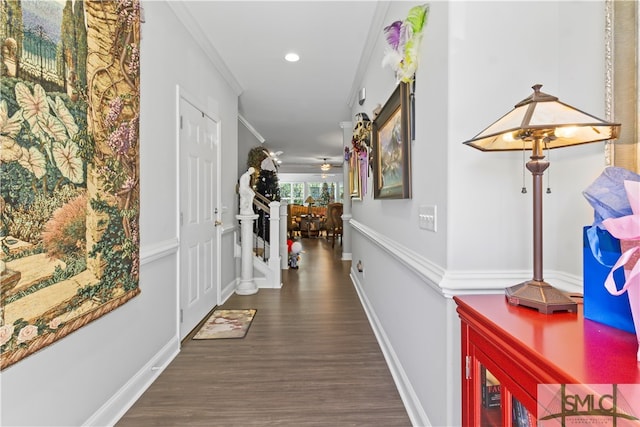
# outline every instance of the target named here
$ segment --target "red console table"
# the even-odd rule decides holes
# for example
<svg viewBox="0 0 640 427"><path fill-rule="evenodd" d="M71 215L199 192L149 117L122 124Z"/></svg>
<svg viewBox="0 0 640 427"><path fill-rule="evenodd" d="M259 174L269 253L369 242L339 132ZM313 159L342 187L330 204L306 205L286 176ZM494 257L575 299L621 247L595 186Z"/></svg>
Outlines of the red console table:
<svg viewBox="0 0 640 427"><path fill-rule="evenodd" d="M640 384L640 363L636 360L637 340L635 335L584 318L581 303L578 307L578 313L558 313L546 315L528 308L509 305L503 295L467 295L454 298L461 321L462 355L462 425L467 426L500 425L505 426L517 425L516 415L519 411L527 414L530 419L527 425L535 425L535 415L537 411L537 388L539 384ZM640 406L640 394L631 396L635 401L630 404ZM494 382L500 385L496 389Z"/></svg>

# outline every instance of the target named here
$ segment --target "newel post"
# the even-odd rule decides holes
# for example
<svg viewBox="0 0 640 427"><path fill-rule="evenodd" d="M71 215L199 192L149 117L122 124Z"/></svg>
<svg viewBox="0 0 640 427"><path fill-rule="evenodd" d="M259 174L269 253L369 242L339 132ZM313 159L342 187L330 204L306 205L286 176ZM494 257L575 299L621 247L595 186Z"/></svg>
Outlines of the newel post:
<svg viewBox="0 0 640 427"><path fill-rule="evenodd" d="M237 284L235 292L240 295L251 295L258 292L258 287L253 279L253 254L252 249L253 227L254 221L258 218L258 214L240 214L235 216L241 223L241 278L239 283Z"/></svg>
<svg viewBox="0 0 640 427"><path fill-rule="evenodd" d="M251 176L255 171L252 166L240 177L239 184L240 206L240 212L236 217L241 222L241 278L236 288L236 294L243 295L250 295L258 292L258 288L253 278L253 254L252 250L253 230L254 221L260 216L254 213L253 208L253 201L255 194L250 184Z"/></svg>

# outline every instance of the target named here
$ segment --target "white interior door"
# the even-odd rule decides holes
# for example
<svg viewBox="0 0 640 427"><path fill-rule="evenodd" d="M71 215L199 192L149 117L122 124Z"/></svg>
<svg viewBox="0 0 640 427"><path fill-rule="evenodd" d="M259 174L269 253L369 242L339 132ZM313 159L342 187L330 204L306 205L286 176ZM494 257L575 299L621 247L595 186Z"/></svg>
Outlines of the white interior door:
<svg viewBox="0 0 640 427"><path fill-rule="evenodd" d="M219 136L219 122L209 117L181 97L180 102L180 226L180 339L184 338L219 301L219 287L217 270L219 253L219 235L216 224L218 214L217 175Z"/></svg>

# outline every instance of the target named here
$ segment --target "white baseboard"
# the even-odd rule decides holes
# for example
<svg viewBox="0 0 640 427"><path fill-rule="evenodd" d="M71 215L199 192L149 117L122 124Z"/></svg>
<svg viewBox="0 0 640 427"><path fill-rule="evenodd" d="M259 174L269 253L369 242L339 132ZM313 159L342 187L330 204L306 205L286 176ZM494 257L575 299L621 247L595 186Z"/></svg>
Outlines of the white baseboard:
<svg viewBox="0 0 640 427"><path fill-rule="evenodd" d="M431 426L431 423L414 390L381 324L362 289L362 285L358 280L357 276L352 269L350 276L358 295L384 356L406 410L413 426Z"/></svg>
<svg viewBox="0 0 640 427"><path fill-rule="evenodd" d="M224 304L235 291L239 279L236 278L229 283L224 286L221 290L220 302L219 306L220 305Z"/></svg>
<svg viewBox="0 0 640 427"><path fill-rule="evenodd" d="M177 355L180 351L180 342L177 336L170 341L146 364L119 390L87 420L81 425L86 426L114 426L118 421L133 405L157 378Z"/></svg>

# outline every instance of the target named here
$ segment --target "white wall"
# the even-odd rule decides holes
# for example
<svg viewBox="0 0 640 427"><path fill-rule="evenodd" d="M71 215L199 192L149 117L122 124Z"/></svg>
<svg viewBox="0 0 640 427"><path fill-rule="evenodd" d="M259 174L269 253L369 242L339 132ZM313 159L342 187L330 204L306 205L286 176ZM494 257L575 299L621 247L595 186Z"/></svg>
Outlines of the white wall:
<svg viewBox="0 0 640 427"><path fill-rule="evenodd" d="M530 87L537 83L544 84L542 91L559 97L562 101L600 117L604 116L604 9L602 2L484 2L452 2L451 7L456 18L452 19L450 69L450 142L449 173L451 180L449 191L451 214L449 268L453 270L522 270L529 272L532 257L531 174L526 171L524 179L530 193L521 196L523 168L522 153L483 153L458 143L472 137L532 93ZM550 166L552 193L544 196L545 270L555 270L581 276L581 226L591 223L590 208L580 193L601 172L604 162L604 149L602 143L556 150L550 153ZM470 70L477 78L468 78ZM511 236L506 241L497 236Z"/></svg>
<svg viewBox="0 0 640 427"><path fill-rule="evenodd" d="M365 270L362 274L352 269L352 274L372 317L379 322L379 334L386 343L387 356L395 368L395 375L405 402L416 425L426 425L429 421L437 425L452 425L452 419L447 418L448 370L458 354L448 354L445 347L448 332L445 320L448 308L436 285L446 263L448 218L447 193L447 138L448 24L449 4L445 2L432 2L423 40L420 62L416 82L416 137L411 146L412 156L412 200L373 200L373 189L369 188L363 201L353 201L353 266L362 261ZM354 108L353 113L364 110L370 117L377 104L384 104L396 86L393 71L380 65L386 44L381 29L379 37L362 85L368 91L364 106ZM438 213L438 233L418 229L418 208L422 205L436 205ZM405 18L410 7L420 3L391 2L384 25Z"/></svg>
<svg viewBox="0 0 640 427"><path fill-rule="evenodd" d="M531 85L541 83L545 92L558 96L560 100L597 116L604 117L604 6L602 2L513 2L459 1L430 3L430 14L424 36L416 87L416 140L412 146L413 197L409 200L373 200L371 190L362 202L353 201L353 258L352 277L374 325L415 425L458 425L460 421L460 327L451 296L456 293L502 292L504 287L532 278L532 228L531 175L524 174L529 193L521 195L523 168L522 153L484 153L461 144L512 109L516 103L532 94ZM551 195L544 195L545 278L558 280L562 287L581 290L582 226L592 222L591 209L580 194L602 170L604 162L602 143L551 151ZM369 116L377 103L383 104L396 86L391 70L380 65L385 45L380 28L380 37L362 82L368 94L364 107L354 107L353 113L364 110ZM418 228L418 207L424 204L437 205L437 233ZM391 2L383 25L405 18L410 7L420 3ZM364 272L354 269L359 260L363 262Z"/></svg>
<svg viewBox="0 0 640 427"><path fill-rule="evenodd" d="M129 302L59 341L3 371L1 381L1 424L8 426L48 426L107 425L114 422L135 398L137 393L159 373L151 367L165 365L179 350L177 322L177 253L176 104L176 87L177 83L196 98L197 102L221 118L222 134L222 205L234 207L234 185L236 181L237 96L223 80L165 2L144 2L145 22L142 26L141 65L141 253L142 263L140 277L141 294ZM223 251L222 268L223 285L235 277L232 248ZM232 210L223 213L223 222L233 224ZM222 247L230 246L227 242L234 234L226 230Z"/></svg>

